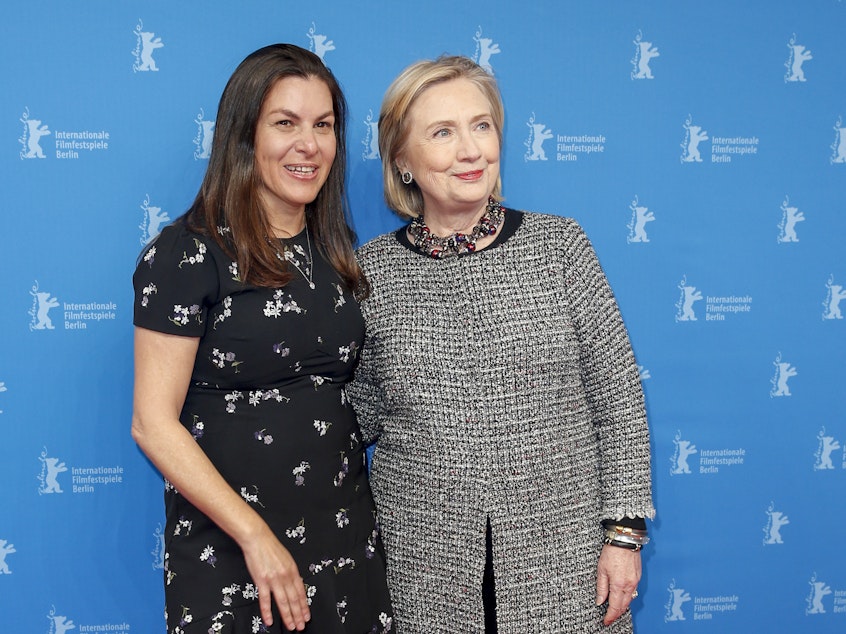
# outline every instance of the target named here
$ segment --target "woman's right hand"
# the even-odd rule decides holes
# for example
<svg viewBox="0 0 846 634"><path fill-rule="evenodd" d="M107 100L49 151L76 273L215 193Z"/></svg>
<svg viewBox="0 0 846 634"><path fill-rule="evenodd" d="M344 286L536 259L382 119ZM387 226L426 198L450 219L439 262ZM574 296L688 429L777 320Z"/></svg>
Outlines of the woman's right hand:
<svg viewBox="0 0 846 634"><path fill-rule="evenodd" d="M258 537L249 540L242 547L248 570L257 588L262 619L267 628L272 625L272 602L275 601L285 627L289 630L303 631L310 618L310 614L303 580L299 573L296 563L290 553L278 540L265 523Z"/></svg>

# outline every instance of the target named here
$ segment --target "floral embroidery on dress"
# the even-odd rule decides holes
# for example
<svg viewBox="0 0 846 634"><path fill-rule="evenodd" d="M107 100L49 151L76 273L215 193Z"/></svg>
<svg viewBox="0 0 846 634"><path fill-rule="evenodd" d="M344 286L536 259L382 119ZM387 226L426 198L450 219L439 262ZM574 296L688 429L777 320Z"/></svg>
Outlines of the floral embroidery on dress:
<svg viewBox="0 0 846 634"><path fill-rule="evenodd" d="M224 617L230 617L234 622L234 614L229 611L221 611L214 615L212 619L212 625L207 632L210 634L215 634L223 631L224 625L221 621L222 621Z"/></svg>
<svg viewBox="0 0 846 634"><path fill-rule="evenodd" d="M355 568L356 563L354 559L347 557L340 557L337 561L334 567L334 570L336 574L340 573L345 567L351 568Z"/></svg>
<svg viewBox="0 0 846 634"><path fill-rule="evenodd" d="M309 565L309 570L314 576L331 566L332 566L336 574L340 573L345 568L354 569L356 564L354 559L346 557L340 557L336 560L330 559L324 559L318 564L313 563Z"/></svg>
<svg viewBox="0 0 846 634"><path fill-rule="evenodd" d="M344 479L347 475L349 471L349 459L342 451L341 456L341 468L338 474L334 479L334 486L339 488L342 484Z"/></svg>
<svg viewBox="0 0 846 634"><path fill-rule="evenodd" d="M258 488L255 484L253 486L254 493L248 493L246 486L242 487L240 493L243 499L249 503L259 504L258 505L264 508L264 506L259 499L258 494Z"/></svg>
<svg viewBox="0 0 846 634"><path fill-rule="evenodd" d="M369 634L387 634L391 631L392 627L393 621L392 617L389 617L386 613L382 612L379 616L379 620L382 627L381 631L376 628L378 627L374 625Z"/></svg>
<svg viewBox="0 0 846 634"><path fill-rule="evenodd" d="M265 429L255 432L254 435L255 439L262 442L266 445L272 445L273 439L272 435L265 433Z"/></svg>
<svg viewBox="0 0 846 634"><path fill-rule="evenodd" d="M220 603L225 607L230 607L239 592L245 600L253 600L257 598L258 594L255 587L252 583L246 583L242 592L240 584L234 583L221 589L222 598ZM253 626L255 628L256 618L261 621L260 617L253 617ZM266 629L257 630L252 631L267 631Z"/></svg>
<svg viewBox="0 0 846 634"><path fill-rule="evenodd" d="M322 385L327 382L332 382L332 378L316 375L310 375L310 379L312 380L315 390Z"/></svg>
<svg viewBox="0 0 846 634"><path fill-rule="evenodd" d="M227 296L222 300L223 310L220 314L216 316L213 325L213 329L216 329L218 324L223 322L224 320L232 315L231 307L232 305L232 296Z"/></svg>
<svg viewBox="0 0 846 634"><path fill-rule="evenodd" d="M214 348L212 351L213 358L211 360L214 365L221 369L225 367L228 362L230 367L235 369L235 374L240 372L238 366L244 362L236 360L236 356L234 352L221 352L218 348Z"/></svg>
<svg viewBox="0 0 846 634"><path fill-rule="evenodd" d="M321 437L326 435L328 429L333 423L326 421L321 421L315 418L313 423L314 427L318 432Z"/></svg>
<svg viewBox="0 0 846 634"><path fill-rule="evenodd" d="M214 552L214 548L210 545L206 545L202 552L200 556L200 560L205 562L214 567L217 560Z"/></svg>
<svg viewBox="0 0 846 634"><path fill-rule="evenodd" d="M155 260L156 248L157 247L153 246L147 252L144 256L142 260L147 263L151 268Z"/></svg>
<svg viewBox="0 0 846 634"><path fill-rule="evenodd" d="M316 574L320 572L329 566L333 564L333 559L324 559L318 564L313 563L309 565L309 570L312 574Z"/></svg>
<svg viewBox="0 0 846 634"><path fill-rule="evenodd" d="M184 627L188 625L193 622L193 617L190 613L190 609L182 605L182 614L180 618L179 624L172 630L172 634L184 634Z"/></svg>
<svg viewBox="0 0 846 634"><path fill-rule="evenodd" d="M283 357L289 356L290 352L290 348L284 346L284 341L272 345L274 353L278 354Z"/></svg>
<svg viewBox="0 0 846 634"><path fill-rule="evenodd" d="M348 613L347 604L347 597L345 596L340 602L336 602L336 610L341 623L345 623L346 617Z"/></svg>
<svg viewBox="0 0 846 634"><path fill-rule="evenodd" d="M299 544L305 544L306 540L306 530L304 522L304 518L301 518L299 522L295 528L286 529L286 536L291 539L297 540Z"/></svg>
<svg viewBox="0 0 846 634"><path fill-rule="evenodd" d="M192 415L193 421L191 431L191 435L195 440L199 440L204 434L204 422L200 421L198 415Z"/></svg>
<svg viewBox="0 0 846 634"><path fill-rule="evenodd" d="M192 265L204 262L205 256L207 249L206 245L197 238L193 238L197 253L189 257L186 252L183 252L183 257L178 266L182 269L182 265L187 263Z"/></svg>
<svg viewBox="0 0 846 634"><path fill-rule="evenodd" d="M281 394L278 388L275 388L271 390L262 390L250 391L248 401L251 406L255 407L262 401L273 400L279 403L286 402L290 402L290 398Z"/></svg>
<svg viewBox="0 0 846 634"><path fill-rule="evenodd" d="M317 592L317 587L307 584L303 584L305 585L306 593L307 603L310 607L312 605L312 601Z"/></svg>
<svg viewBox="0 0 846 634"><path fill-rule="evenodd" d="M232 276L232 279L237 282L241 281L238 271L238 267L237 262L232 261L228 268L229 272Z"/></svg>
<svg viewBox="0 0 846 634"><path fill-rule="evenodd" d="M226 607L231 606L233 600L233 596L237 594L240 590L240 584L233 584L229 586L221 589L222 597L221 604Z"/></svg>
<svg viewBox="0 0 846 634"><path fill-rule="evenodd" d="M349 358L355 359L357 355L358 351L358 347L357 342L353 341L347 346L340 346L338 350L340 356L340 360L346 363L351 359Z"/></svg>
<svg viewBox="0 0 846 634"><path fill-rule="evenodd" d="M367 559L371 559L375 556L376 550L376 545L379 535L379 530L376 526L372 531L367 541L365 548L365 556Z"/></svg>
<svg viewBox="0 0 846 634"><path fill-rule="evenodd" d="M239 399L243 398L243 393L239 391L234 391L224 396L224 400L226 401L226 405L225 409L227 413L234 413L236 408L235 403Z"/></svg>
<svg viewBox="0 0 846 634"><path fill-rule="evenodd" d="M170 571L169 553L165 553L164 561L165 583L168 587L176 576L176 574Z"/></svg>
<svg viewBox="0 0 846 634"><path fill-rule="evenodd" d="M341 508L336 514L335 519L338 528L343 528L349 525L349 519L347 513L348 513L348 509Z"/></svg>
<svg viewBox="0 0 846 634"><path fill-rule="evenodd" d="M310 469L310 465L307 461L303 461L296 467L292 471L292 473L295 477L295 486L303 486L305 482L304 481L304 476L306 471Z"/></svg>
<svg viewBox="0 0 846 634"><path fill-rule="evenodd" d="M287 300L285 299L286 293L281 289L277 289L274 293L272 300L267 300L263 312L266 317L280 317L282 313L293 312L300 314L307 312L300 307L290 294L287 294Z"/></svg>
<svg viewBox="0 0 846 634"><path fill-rule="evenodd" d="M173 314L169 319L174 324L181 326L187 325L189 323L191 316L195 318L198 324L203 324L200 306L196 304L194 304L188 307L184 307L181 305L177 304L174 305Z"/></svg>
<svg viewBox="0 0 846 634"><path fill-rule="evenodd" d="M188 520L184 516L180 516L179 520L175 524L173 535L176 536L182 535L186 536L190 535L192 527L192 521Z"/></svg>
<svg viewBox="0 0 846 634"><path fill-rule="evenodd" d="M149 303L150 295L158 293L157 288L154 283L150 283L142 289L142 293L141 306L146 308Z"/></svg>
<svg viewBox="0 0 846 634"><path fill-rule="evenodd" d="M337 314L339 308L343 307L346 303L346 299L344 295L343 289L340 284L335 283L333 285L337 292L339 296L334 299L334 310Z"/></svg>

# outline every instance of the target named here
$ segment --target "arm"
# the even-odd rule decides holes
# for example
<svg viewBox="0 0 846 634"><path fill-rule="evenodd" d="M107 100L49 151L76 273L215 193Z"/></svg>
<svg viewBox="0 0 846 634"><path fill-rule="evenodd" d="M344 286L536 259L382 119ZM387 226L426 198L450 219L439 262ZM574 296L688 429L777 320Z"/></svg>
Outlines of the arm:
<svg viewBox="0 0 846 634"><path fill-rule="evenodd" d="M649 439L642 386L627 332L613 294L589 241L581 229L574 223L567 244L567 289L579 333L581 373L599 439L601 510L602 516L618 524L645 529L644 518L654 516L651 495ZM641 553L612 545L604 545L600 556L597 573L597 605L609 601L603 623L608 626L627 610L641 578Z"/></svg>
<svg viewBox="0 0 846 634"><path fill-rule="evenodd" d="M600 519L649 518L654 516L651 494L651 474L649 438L644 399L639 373L626 329L614 296L589 240L577 224L573 221L564 240L566 244L566 289L579 339L581 376L597 434L599 446L600 496Z"/></svg>
<svg viewBox="0 0 846 634"><path fill-rule="evenodd" d="M199 338L165 334L136 326L135 333L135 373L132 436L141 449L166 478L182 495L210 518L239 544L243 551L249 572L258 590L263 621L268 627L272 624L271 601L275 600L287 629L303 630L310 617L303 583L294 560L257 513L230 487L178 419L185 400L199 343Z"/></svg>

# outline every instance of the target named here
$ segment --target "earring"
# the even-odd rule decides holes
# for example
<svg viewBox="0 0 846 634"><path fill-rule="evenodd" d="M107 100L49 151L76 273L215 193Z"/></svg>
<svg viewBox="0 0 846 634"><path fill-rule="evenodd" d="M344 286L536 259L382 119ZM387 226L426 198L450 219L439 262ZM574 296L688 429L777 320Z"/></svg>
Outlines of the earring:
<svg viewBox="0 0 846 634"><path fill-rule="evenodd" d="M411 184L413 178L412 174L408 171L404 171L401 175L401 179L403 183L407 185Z"/></svg>

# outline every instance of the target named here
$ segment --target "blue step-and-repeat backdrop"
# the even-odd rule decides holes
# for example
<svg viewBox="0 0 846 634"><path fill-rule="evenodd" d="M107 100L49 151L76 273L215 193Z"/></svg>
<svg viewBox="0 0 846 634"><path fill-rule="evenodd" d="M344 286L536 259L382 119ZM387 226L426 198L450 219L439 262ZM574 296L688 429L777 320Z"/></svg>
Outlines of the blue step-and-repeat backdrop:
<svg viewBox="0 0 846 634"><path fill-rule="evenodd" d="M37 0L0 7L3 88L0 92L0 177L5 198L0 245L3 294L0 327L0 631L11 634L162 633L162 480L130 439L132 368L132 274L140 248L189 206L206 167L219 96L229 75L246 54L270 42L289 41L314 50L339 77L349 100L349 190L357 232L363 241L399 226L382 201L376 122L384 89L406 64L446 52L471 56L498 78L507 110L503 164L505 201L512 206L576 217L591 237L621 305L638 356L651 416L656 517L634 618L639 632L846 632L846 400L846 0L573 1L397 2L389 0L110 1Z"/></svg>

